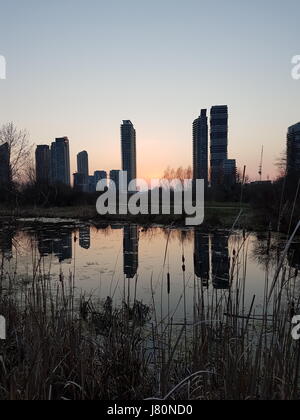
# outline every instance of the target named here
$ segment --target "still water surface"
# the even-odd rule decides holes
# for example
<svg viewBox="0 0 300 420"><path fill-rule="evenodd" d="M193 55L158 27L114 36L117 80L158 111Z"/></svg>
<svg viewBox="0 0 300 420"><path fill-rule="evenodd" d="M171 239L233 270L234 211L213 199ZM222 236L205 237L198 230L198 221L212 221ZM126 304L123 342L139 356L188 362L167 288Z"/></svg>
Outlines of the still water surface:
<svg viewBox="0 0 300 420"><path fill-rule="evenodd" d="M36 274L37 261L41 262L38 269L51 278L55 284L61 274L66 280L72 276L77 290L104 302L108 296L113 298L114 305L121 305L124 300L132 302L136 299L153 308L155 305L158 316L165 316L170 310L177 322L183 322L185 310L188 318L192 320L195 297L200 289L210 296L228 293L231 278L234 284L245 279L246 288L245 303L249 307L255 294L255 312L260 313L262 308L266 276L272 279L281 249L284 245L284 238L272 237L270 242L268 234L250 234L238 231L229 236L228 232L220 231L209 233L200 230L156 227L146 229L136 225L126 225L116 224L98 229L87 224L70 225L58 223L45 223L41 225L27 225L15 231L7 226L0 230L0 249L2 256L1 272L18 282L29 282ZM290 252L288 262L290 267L296 270L300 264L299 243L294 243ZM167 278L170 273L170 288L168 289Z"/></svg>

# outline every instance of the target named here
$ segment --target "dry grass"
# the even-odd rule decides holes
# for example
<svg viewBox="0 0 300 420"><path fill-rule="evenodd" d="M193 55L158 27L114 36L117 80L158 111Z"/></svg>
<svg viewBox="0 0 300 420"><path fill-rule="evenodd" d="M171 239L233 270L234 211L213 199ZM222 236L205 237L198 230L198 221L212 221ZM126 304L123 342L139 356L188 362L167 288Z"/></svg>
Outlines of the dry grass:
<svg viewBox="0 0 300 420"><path fill-rule="evenodd" d="M232 265L230 277L230 289L226 291L209 290L204 287L199 279L194 278L194 318L192 323L186 322L180 326L174 324L173 315L170 311L165 319L158 319L157 308L153 305L152 320L140 322L135 310L126 307L113 309L109 307L96 308L83 297L75 295L74 278L64 279L62 274L55 285L42 270L41 260L35 261L35 274L30 284L16 287L15 279L2 272L0 279L0 313L6 317L8 326L8 340L0 342L0 400L134 400L148 398L169 399L238 400L255 399L270 400L274 399L291 400L299 398L300 385L299 381L300 351L299 343L291 338L291 316L299 307L298 273L289 268L285 259L280 261L278 281L268 275L272 261L266 260L266 277L264 306L259 314L254 312L255 296L251 306L247 308L245 304L247 261L248 256L247 235L237 241L232 257ZM169 273L163 271L162 293L172 294L172 280ZM185 276L185 260L183 254L183 301L187 284ZM268 299L272 282L274 287L271 299Z"/></svg>

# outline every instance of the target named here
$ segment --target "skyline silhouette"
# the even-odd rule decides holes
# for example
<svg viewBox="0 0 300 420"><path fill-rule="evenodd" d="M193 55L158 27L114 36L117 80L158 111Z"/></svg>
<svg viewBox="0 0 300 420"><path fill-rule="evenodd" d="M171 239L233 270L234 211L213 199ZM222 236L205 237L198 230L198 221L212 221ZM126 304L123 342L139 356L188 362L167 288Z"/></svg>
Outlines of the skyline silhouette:
<svg viewBox="0 0 300 420"><path fill-rule="evenodd" d="M239 167L248 166L251 179L256 179L262 143L265 145L265 176L275 177L276 169L273 164L282 151L287 127L299 121L300 83L291 77L292 57L299 54L299 25L300 3L295 0L284 2L270 0L249 2L241 4L233 0L211 3L189 0L189 4L167 0L163 2L154 1L148 4L133 0L108 2L91 0L89 8L83 0L53 2L41 5L37 0L29 0L25 3L16 0L11 2L4 1L1 8L2 24L0 30L0 52L7 60L7 79L0 82L1 121L12 121L29 132L33 143L44 144L59 135L68 135L72 143L71 158L72 164L71 173L75 172L76 151L89 149L91 174L98 169L99 161L105 156L102 169L107 171L118 166L119 129L117 122L131 117L139 136L140 147L137 152L138 172L145 179L159 177L165 169L165 157L172 148L173 152L168 163L171 167L188 166L192 152L191 137L191 117L198 115L200 107L207 108L211 104L227 103L231 111L229 155L237 158Z"/></svg>

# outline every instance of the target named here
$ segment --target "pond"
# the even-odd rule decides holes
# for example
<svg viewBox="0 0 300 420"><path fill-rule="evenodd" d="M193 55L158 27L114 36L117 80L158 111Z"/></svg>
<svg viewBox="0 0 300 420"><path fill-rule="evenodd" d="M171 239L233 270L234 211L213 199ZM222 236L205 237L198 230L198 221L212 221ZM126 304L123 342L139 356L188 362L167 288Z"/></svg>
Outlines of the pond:
<svg viewBox="0 0 300 420"><path fill-rule="evenodd" d="M243 297L244 309L249 308L254 300L253 313L261 314L263 310L266 281L272 280L287 237L271 233L259 234L237 231L231 233L224 231L205 232L201 230L158 226L145 227L136 225L116 224L97 227L88 224L46 220L38 224L23 220L21 226L14 229L5 224L0 231L1 273L9 276L16 284L29 282L40 273L47 275L54 283L60 279L72 279L78 292L104 303L109 296L115 306L121 305L124 301L130 304L135 301L139 301L155 310L157 316L163 318L169 316L177 323L192 321L194 316L195 298L199 293L205 293L208 300L229 293L238 294ZM300 247L297 240L290 249L287 264L297 282L300 263Z"/></svg>

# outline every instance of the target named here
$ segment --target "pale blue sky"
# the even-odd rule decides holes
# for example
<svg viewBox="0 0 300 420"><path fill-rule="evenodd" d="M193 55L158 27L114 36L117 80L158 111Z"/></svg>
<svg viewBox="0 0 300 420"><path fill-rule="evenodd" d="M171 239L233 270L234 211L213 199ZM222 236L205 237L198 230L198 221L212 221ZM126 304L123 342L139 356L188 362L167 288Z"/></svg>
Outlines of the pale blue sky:
<svg viewBox="0 0 300 420"><path fill-rule="evenodd" d="M237 158L240 167L246 164L252 178L257 176L261 145L265 145L265 175L274 173L273 163L284 147L287 127L300 120L300 83L291 78L291 57L300 53L300 0L216 0L212 2L197 0L108 0L0 0L0 54L7 58L7 81L0 81L0 124L12 120L30 132L34 144L49 143L56 137L67 135L70 139L73 167L76 153L84 149L90 153L91 170L120 168L120 142L119 127L122 119L131 119L137 128L139 176L148 177L161 175L166 166L190 165L192 152L191 133L192 122L203 108L218 104L228 104L230 113L230 158Z"/></svg>

